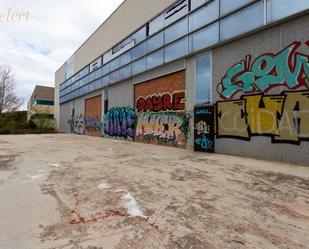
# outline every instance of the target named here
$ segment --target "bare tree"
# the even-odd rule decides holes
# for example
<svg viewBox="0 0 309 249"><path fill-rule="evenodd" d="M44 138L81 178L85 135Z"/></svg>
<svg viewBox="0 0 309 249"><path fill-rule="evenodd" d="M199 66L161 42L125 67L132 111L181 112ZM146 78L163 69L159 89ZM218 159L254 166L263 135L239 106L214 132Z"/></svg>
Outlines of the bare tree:
<svg viewBox="0 0 309 249"><path fill-rule="evenodd" d="M14 92L16 85L15 79L10 66L4 65L0 65L0 114L4 112L9 112L16 111L22 104L22 100L16 96L15 92Z"/></svg>

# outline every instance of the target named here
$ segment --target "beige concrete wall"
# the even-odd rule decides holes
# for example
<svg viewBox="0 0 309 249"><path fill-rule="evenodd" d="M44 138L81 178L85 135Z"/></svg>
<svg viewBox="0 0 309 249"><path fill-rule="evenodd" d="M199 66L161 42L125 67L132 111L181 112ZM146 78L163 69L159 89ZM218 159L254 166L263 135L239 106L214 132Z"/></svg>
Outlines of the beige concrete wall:
<svg viewBox="0 0 309 249"><path fill-rule="evenodd" d="M174 0L158 0L154 1L150 0L126 0L92 35L81 46L74 54L75 58L75 66L74 71L75 73L81 69L102 54L110 49L119 42L149 21L163 10L176 1ZM64 65L56 73L60 81L60 83L64 81L64 75L62 72ZM59 84L59 80L55 82Z"/></svg>
<svg viewBox="0 0 309 249"><path fill-rule="evenodd" d="M64 68L62 67L56 72L55 76L55 80L54 95L54 109L55 125L55 129L56 131L60 131L60 112L59 95L59 84L63 82L64 76Z"/></svg>
<svg viewBox="0 0 309 249"><path fill-rule="evenodd" d="M108 88L109 108L116 107L125 107L129 106L133 108L134 106L134 87L131 83L131 81L123 81L123 82L113 85L109 87Z"/></svg>

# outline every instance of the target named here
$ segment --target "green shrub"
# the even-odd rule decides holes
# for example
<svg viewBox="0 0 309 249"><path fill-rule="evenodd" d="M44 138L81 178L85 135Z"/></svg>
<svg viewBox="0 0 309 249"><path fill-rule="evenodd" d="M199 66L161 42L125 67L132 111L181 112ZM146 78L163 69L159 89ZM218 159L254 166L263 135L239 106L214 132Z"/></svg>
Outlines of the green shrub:
<svg viewBox="0 0 309 249"><path fill-rule="evenodd" d="M7 127L0 127L0 134L3 134L1 135L6 134L10 134L11 133L11 129Z"/></svg>

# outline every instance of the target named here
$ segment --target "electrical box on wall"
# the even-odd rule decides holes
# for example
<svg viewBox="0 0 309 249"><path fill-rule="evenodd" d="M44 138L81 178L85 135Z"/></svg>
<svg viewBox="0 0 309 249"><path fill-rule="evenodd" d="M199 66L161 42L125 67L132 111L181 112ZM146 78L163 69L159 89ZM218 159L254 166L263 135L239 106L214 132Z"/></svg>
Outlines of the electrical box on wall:
<svg viewBox="0 0 309 249"><path fill-rule="evenodd" d="M207 152L210 153L214 153L215 149L215 133L214 110L214 106L212 105L204 105L202 106L196 106L194 109L194 150L197 151Z"/></svg>

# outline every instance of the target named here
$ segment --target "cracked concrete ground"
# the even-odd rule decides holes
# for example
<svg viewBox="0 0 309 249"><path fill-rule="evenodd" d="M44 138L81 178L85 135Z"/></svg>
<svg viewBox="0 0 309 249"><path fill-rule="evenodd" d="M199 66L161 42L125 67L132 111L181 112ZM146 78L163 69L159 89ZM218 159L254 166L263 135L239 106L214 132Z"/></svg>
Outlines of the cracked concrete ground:
<svg viewBox="0 0 309 249"><path fill-rule="evenodd" d="M66 249L135 248L271 248L309 248L309 167L304 167L215 154L194 153L186 150L82 136L80 135L47 135L0 136L0 249L13 249L60 248Z"/></svg>

